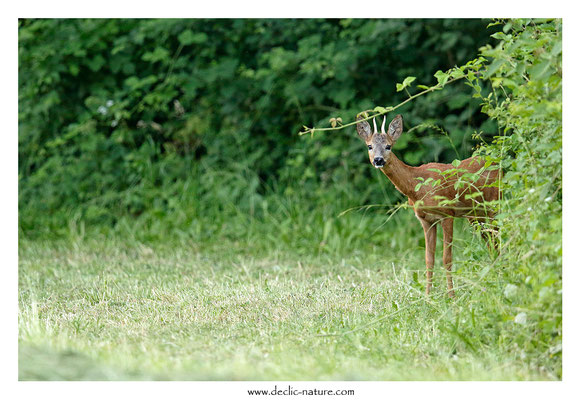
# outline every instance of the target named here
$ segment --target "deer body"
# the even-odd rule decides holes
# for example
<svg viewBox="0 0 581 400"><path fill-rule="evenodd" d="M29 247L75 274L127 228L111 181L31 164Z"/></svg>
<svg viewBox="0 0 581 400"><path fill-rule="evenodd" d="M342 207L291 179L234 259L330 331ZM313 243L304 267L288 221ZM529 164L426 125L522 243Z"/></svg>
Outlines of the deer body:
<svg viewBox="0 0 581 400"><path fill-rule="evenodd" d="M374 133L365 120L357 124L357 130L360 136L368 145L371 164L380 169L401 193L408 197L409 204L413 206L415 215L423 227L426 247L425 252L426 273L427 277L426 294L431 291L437 231L437 224L441 224L443 229L443 262L446 269L448 295L454 297L453 283L451 274L452 262L453 217L464 217L473 222L483 222L494 216L492 211L481 206L485 202L497 200L499 195L498 188L490 186L498 177L498 170L484 170L484 161L476 156L464 160L456 167L450 164L431 163L415 167L409 166L402 162L391 152L391 148L403 132L403 121L401 115L397 115L390 124L387 132L385 132L385 117L383 122L381 132L378 132L374 121ZM466 173L477 174L476 179L457 184L459 179ZM416 192L415 187L420 181L418 177L426 181L430 178L433 184L422 185Z"/></svg>

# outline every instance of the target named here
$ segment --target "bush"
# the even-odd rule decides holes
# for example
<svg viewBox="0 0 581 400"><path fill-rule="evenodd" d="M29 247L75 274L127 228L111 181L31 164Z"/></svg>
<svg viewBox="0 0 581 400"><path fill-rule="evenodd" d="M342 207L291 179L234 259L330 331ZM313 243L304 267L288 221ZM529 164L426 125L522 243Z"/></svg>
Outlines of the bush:
<svg viewBox="0 0 581 400"><path fill-rule="evenodd" d="M303 123L319 124L334 116L349 119L374 102L400 98L394 83L412 73L425 82L435 69L446 69L475 56L477 47L491 41L481 20L99 20L20 20L19 29L19 202L21 234L50 235L67 230L71 222L112 228L122 220L143 219L177 225L188 231L190 222L208 216L212 221L226 213L224 200L233 201L242 212L256 212L257 200L269 194L290 196L331 205L340 197L348 207L382 199L392 203L399 196L388 189L388 199L366 167L359 140L353 132L307 140L296 135ZM454 88L409 105L405 110L407 124L433 122L444 127L463 156L470 152L472 130L483 130L491 136L496 128L478 113L478 104L468 89ZM424 127L414 131L414 138L399 147L408 163L449 159L456 154L445 137Z"/></svg>
<svg viewBox="0 0 581 400"><path fill-rule="evenodd" d="M490 61L481 79L491 83L494 91L485 97L480 97L483 103L483 111L498 122L500 131L492 144L483 148L481 152L498 161L505 172L502 182L504 198L497 221L502 230L504 253L499 264L505 268L504 302L510 307L513 322L527 326L525 331L520 330L512 339L517 347L527 352L533 350L539 352L535 361L540 365L549 360L558 368L560 377L562 325L562 66L562 20L516 20L504 21L502 31L492 35L500 41L496 46L486 46L480 53Z"/></svg>

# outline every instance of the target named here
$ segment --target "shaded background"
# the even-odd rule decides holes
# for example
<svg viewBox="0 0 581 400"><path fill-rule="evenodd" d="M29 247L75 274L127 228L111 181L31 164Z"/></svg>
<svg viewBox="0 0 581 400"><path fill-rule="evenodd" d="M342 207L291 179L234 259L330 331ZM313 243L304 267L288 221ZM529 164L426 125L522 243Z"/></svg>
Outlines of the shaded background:
<svg viewBox="0 0 581 400"><path fill-rule="evenodd" d="M155 238L171 233L201 239L219 236L236 238L245 234L249 219L267 222L265 212L279 199L304 209L321 208L324 215L333 216L348 208L368 204L394 204L403 198L368 165L367 155L353 128L304 138L297 135L302 126L327 126L330 117L341 117L345 122L353 120L356 113L380 105L395 105L408 96L394 89L409 74L417 77L415 84L435 84L434 72L461 65L477 55L479 47L494 40L490 36L498 28L483 20L317 20L313 19L203 20L87 20L70 19L64 20L21 20L19 24L19 190L20 234L26 236L65 235L74 226L108 229L137 224L148 229L132 229L137 234ZM405 129L416 128L400 140L394 152L412 166L431 161L448 161L471 154L473 132L482 132L485 139L496 133L495 123L482 115L469 87L458 83L401 107ZM449 134L424 126L419 124L436 124ZM232 218L243 218L235 230Z"/></svg>

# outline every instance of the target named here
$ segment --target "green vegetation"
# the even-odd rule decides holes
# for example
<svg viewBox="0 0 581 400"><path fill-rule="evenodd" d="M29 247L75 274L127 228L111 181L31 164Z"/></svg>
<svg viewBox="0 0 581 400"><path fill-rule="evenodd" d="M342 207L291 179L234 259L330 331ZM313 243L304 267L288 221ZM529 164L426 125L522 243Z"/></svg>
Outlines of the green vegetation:
<svg viewBox="0 0 581 400"><path fill-rule="evenodd" d="M21 20L19 31L19 266L19 379L484 379L521 380L561 378L561 20L529 20L491 21L457 20ZM454 269L458 298L447 299L441 261L436 264L434 295L423 296L423 231L389 181L367 164L366 153L353 128L339 130L363 110L383 111L438 83L440 87L399 107L407 125L395 152L410 165L463 158L476 151L503 166L503 197L495 224L501 228L501 254L492 254L465 221L455 221ZM331 124L334 130L298 136L303 125L321 127Z"/></svg>
<svg viewBox="0 0 581 400"><path fill-rule="evenodd" d="M21 252L20 379L287 379L466 380L511 379L556 379L557 360L542 360L542 354L514 347L514 337L523 333L523 327L506 318L514 310L501 295L505 286L501 272L495 269L482 278L482 271L489 263L487 252L464 224L465 232L459 235L458 248L464 250L457 263L457 284L462 294L457 301L447 301L443 270L436 271L437 292L427 299L423 292L423 254L419 237L399 235L394 248L369 247L343 255L300 256L290 248L257 249L231 243L200 248L193 242L152 245L105 240L27 245ZM416 228L412 221L397 221ZM520 303L520 294L511 300Z"/></svg>
<svg viewBox="0 0 581 400"><path fill-rule="evenodd" d="M137 219L148 227L149 238L165 238L175 232L196 237L238 234L226 226L238 209L259 221L265 218L263 202L271 195L302 200L309 210L316 203L332 203L330 216L357 205L395 203L400 197L377 186L355 133L349 132L309 140L296 134L304 124L325 124L331 116L351 121L359 111L406 95L396 91L395 83L413 73L422 83L430 80L434 71L460 64L477 55L478 47L492 40L485 20L23 20L20 27L19 183L20 229L26 236L67 235L71 223L114 230ZM410 126L431 122L446 129L456 149L466 156L471 150L470 134L476 129L491 139L497 128L480 113L478 99L471 99L470 88L459 85L414 102L402 110ZM397 144L406 161L414 164L457 156L447 137L423 127ZM204 227L209 220L215 227L208 232Z"/></svg>

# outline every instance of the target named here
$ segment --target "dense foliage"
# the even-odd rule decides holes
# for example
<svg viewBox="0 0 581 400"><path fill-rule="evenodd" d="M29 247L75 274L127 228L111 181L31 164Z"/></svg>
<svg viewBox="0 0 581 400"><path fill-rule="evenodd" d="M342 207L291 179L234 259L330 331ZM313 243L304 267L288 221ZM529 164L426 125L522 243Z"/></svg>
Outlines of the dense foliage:
<svg viewBox="0 0 581 400"><path fill-rule="evenodd" d="M561 315L562 267L562 20L510 20L503 23L503 31L493 35L501 41L495 46L488 46L480 53L490 61L481 79L492 83L493 93L479 97L483 102L482 111L498 121L501 131L492 144L480 150L502 165L505 172L502 186L504 197L497 220L503 235L503 254L498 263L504 268L506 283L503 293L505 302L512 308L515 322L527 328L510 330L507 334L514 342L515 349L526 354L534 350L542 352L532 361L541 365L549 360L560 369L562 326ZM479 95L478 79L471 81Z"/></svg>
<svg viewBox="0 0 581 400"><path fill-rule="evenodd" d="M350 120L364 108L406 97L394 84L411 74L428 83L437 69L447 69L475 57L478 47L492 40L484 20L345 20L22 20L19 25L19 199L21 232L31 235L67 231L70 222L114 226L138 216L150 226L163 219L164 225L196 235L196 222L209 215L211 222L229 217L229 204L246 213L261 216L263 197L271 193L329 203L336 214L347 207L382 201L393 204L396 194L377 187L354 131L310 140L296 136L303 123L326 124L330 116ZM440 125L450 137L423 125L398 143L398 151L412 164L467 155L472 147L471 135L475 130L491 136L496 128L482 116L468 88L458 86L412 103L403 110L408 128L424 123Z"/></svg>

